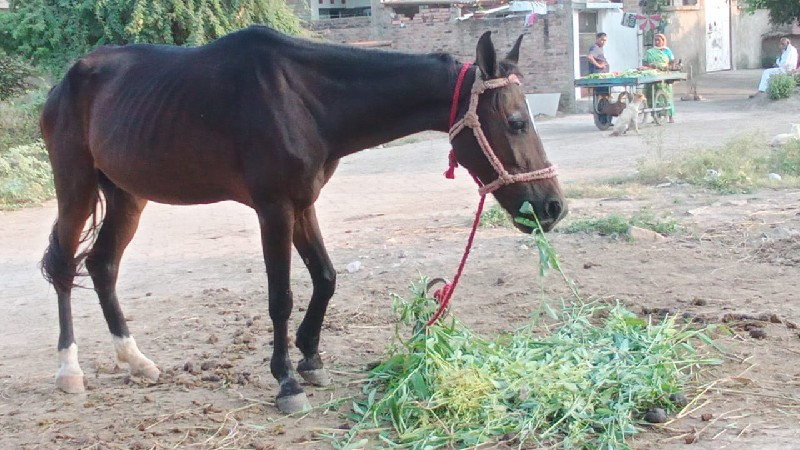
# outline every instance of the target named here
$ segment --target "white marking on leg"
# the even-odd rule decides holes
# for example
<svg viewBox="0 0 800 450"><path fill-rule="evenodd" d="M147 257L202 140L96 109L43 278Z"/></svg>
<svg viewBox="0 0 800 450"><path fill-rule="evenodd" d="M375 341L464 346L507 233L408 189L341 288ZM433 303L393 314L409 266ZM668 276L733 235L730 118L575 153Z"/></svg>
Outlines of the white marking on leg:
<svg viewBox="0 0 800 450"><path fill-rule="evenodd" d="M59 351L59 360L60 366L55 378L56 386L63 391L69 393L81 393L85 391L84 381L85 379L84 374L79 365L78 358L77 344L73 343L67 348Z"/></svg>
<svg viewBox="0 0 800 450"><path fill-rule="evenodd" d="M120 362L128 363L130 369L131 375L138 376L142 376L153 382L157 381L160 374L159 370L154 363L140 352L133 337L120 337L114 336L113 341L117 357Z"/></svg>

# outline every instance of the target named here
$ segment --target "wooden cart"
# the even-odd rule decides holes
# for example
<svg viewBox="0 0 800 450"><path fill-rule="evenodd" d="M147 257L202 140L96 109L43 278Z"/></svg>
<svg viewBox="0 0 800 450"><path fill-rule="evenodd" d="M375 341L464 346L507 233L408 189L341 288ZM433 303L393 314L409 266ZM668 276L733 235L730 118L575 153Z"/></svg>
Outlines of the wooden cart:
<svg viewBox="0 0 800 450"><path fill-rule="evenodd" d="M592 109L595 125L601 130L606 130L612 126L612 116L602 113L610 100L608 93L612 87L624 87L627 92L630 88L635 92L644 90L647 85L654 85L650 91L652 95L647 100L648 106L639 113L643 115L651 113L654 121L658 124L662 123L668 116L668 112L673 100L669 93L655 86L663 82L671 84L680 80L686 80L686 73L669 71L637 76L627 76L600 78L580 78L573 81L576 87L591 88L593 100ZM599 93L597 88L602 88Z"/></svg>

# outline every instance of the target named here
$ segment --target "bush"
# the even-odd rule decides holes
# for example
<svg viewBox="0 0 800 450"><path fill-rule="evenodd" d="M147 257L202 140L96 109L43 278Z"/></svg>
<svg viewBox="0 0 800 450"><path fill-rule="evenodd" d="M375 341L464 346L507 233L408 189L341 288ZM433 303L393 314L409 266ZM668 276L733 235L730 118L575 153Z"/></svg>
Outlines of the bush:
<svg viewBox="0 0 800 450"><path fill-rule="evenodd" d="M769 162L770 170L783 176L800 176L800 141L796 140L792 140L780 148L773 150L770 155Z"/></svg>
<svg viewBox="0 0 800 450"><path fill-rule="evenodd" d="M14 208L27 203L34 203L43 201L53 197L54 193L51 171L44 144L41 140L32 144L15 147L6 152L0 159L0 208Z"/></svg>
<svg viewBox="0 0 800 450"><path fill-rule="evenodd" d="M22 62L0 51L0 101L9 99L16 96L20 95L30 88L30 86L26 79L33 74L31 68Z"/></svg>
<svg viewBox="0 0 800 450"><path fill-rule="evenodd" d="M737 137L717 147L707 148L699 147L670 159L652 158L639 161L637 179L643 183L658 184L666 181L677 182L684 182L709 188L726 194L751 192L758 185L757 181L766 176L767 172L766 161L770 150L759 135Z"/></svg>
<svg viewBox="0 0 800 450"><path fill-rule="evenodd" d="M102 44L159 43L182 45L200 45L233 31L254 24L265 24L289 34L301 34L303 30L297 18L284 0L234 0L222 2L218 0L194 0L189 2L182 0L30 0L20 3L14 12L0 15L0 46L10 53L29 58L38 65L57 76L62 75L71 61Z"/></svg>
<svg viewBox="0 0 800 450"><path fill-rule="evenodd" d="M794 93L796 86L795 78L791 75L774 75L769 78L767 90L768 97L772 100L776 100L790 97Z"/></svg>
<svg viewBox="0 0 800 450"><path fill-rule="evenodd" d="M42 138L39 128L39 115L47 94L46 89L41 89L4 101L0 101L0 159L10 148L22 145L30 144Z"/></svg>

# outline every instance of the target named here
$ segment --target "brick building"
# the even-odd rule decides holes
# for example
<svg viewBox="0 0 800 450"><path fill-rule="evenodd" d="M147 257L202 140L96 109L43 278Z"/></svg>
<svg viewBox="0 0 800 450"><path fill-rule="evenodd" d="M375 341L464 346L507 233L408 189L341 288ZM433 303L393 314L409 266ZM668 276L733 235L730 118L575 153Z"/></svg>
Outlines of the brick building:
<svg viewBox="0 0 800 450"><path fill-rule="evenodd" d="M539 2L511 2L534 7L514 12L505 0L370 0L369 8L352 0L294 0L303 6L296 9L308 23L308 27L326 39L333 42L385 47L409 52L448 52L463 60L473 59L477 40L484 31L491 30L494 43L500 53L507 51L520 34L525 34L520 55L520 67L525 77L523 86L527 93L561 93L560 110L573 112L577 100L588 93L573 88L573 80L586 71L585 53L598 31L606 32L609 36L606 52L612 71L620 71L639 66L644 50L652 43L646 41L648 24L641 14L640 0L546 0ZM776 30L768 25L765 12L750 16L741 12L735 0L671 0L661 13L670 48L696 74L708 71L760 67L762 63L762 40ZM358 13L339 12L337 17L327 18L323 9L333 10L340 7L358 9Z"/></svg>

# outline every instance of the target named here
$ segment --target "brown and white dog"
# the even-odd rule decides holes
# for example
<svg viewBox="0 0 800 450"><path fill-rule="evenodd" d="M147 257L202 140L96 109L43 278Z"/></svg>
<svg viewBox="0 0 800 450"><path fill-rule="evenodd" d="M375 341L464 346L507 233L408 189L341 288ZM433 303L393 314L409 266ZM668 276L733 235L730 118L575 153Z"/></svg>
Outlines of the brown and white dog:
<svg viewBox="0 0 800 450"><path fill-rule="evenodd" d="M611 134L611 136L619 136L625 134L632 127L638 136L639 133L638 126L638 115L641 110L646 107L647 102L644 94L636 93L619 116L614 126L614 130Z"/></svg>

